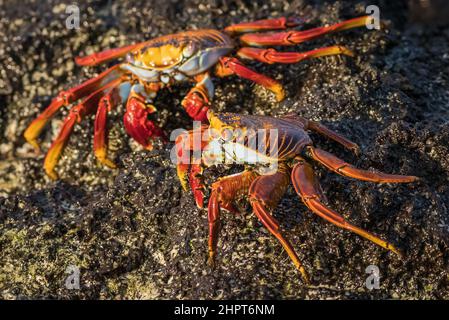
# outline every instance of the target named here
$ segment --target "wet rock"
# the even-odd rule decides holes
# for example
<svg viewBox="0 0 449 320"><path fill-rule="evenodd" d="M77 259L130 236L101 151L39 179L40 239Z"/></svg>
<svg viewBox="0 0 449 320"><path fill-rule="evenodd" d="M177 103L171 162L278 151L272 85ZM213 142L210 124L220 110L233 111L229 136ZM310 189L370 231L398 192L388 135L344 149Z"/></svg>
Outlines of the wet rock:
<svg viewBox="0 0 449 320"><path fill-rule="evenodd" d="M448 253L449 217L447 212L449 163L447 159L449 140L448 87L449 61L447 54L449 28L409 24L406 2L362 1L357 5L347 2L298 1L292 4L282 1L165 1L144 1L127 2L84 1L80 4L81 22L79 30L66 29L64 1L25 1L12 6L0 5L0 204L0 298L233 298L338 298L448 298ZM304 285L281 246L244 206L242 215L224 214L216 268L212 271L207 264L207 216L194 205L190 194L182 192L169 156L171 144L146 152L138 149L125 134L121 120L124 107L119 107L111 115L110 143L111 157L119 166L118 170L103 169L92 155L93 120L89 118L76 128L58 167L62 181L51 182L42 171L43 154L37 155L23 142L22 133L31 120L62 90L93 76L104 68L81 68L73 65L73 58L78 55L191 28L221 28L231 23L287 14L300 13L308 17L308 27L362 15L367 4L378 4L388 29L381 31L353 30L332 35L297 47L301 51L333 44L345 44L358 54L355 58L338 57L317 59L290 66L250 65L260 71L276 78L286 86L288 99L278 105L264 89L237 78L216 81L215 110L276 116L291 112L322 122L358 143L364 153L357 157L317 135L311 135L317 145L336 154L361 167L420 176L422 181L411 185L378 185L349 180L335 175L315 165L330 205L354 223L398 245L406 254L402 260L363 239L330 225L308 211L291 188L274 213L314 279L311 286ZM158 96L159 120L168 131L192 124L178 105L189 87L179 87ZM43 149L47 149L68 110L64 108L42 135ZM381 277L379 290L367 290L365 269L370 265L378 265ZM80 272L80 290L67 290L66 281L75 266ZM221 168L206 173L210 181L231 171Z"/></svg>

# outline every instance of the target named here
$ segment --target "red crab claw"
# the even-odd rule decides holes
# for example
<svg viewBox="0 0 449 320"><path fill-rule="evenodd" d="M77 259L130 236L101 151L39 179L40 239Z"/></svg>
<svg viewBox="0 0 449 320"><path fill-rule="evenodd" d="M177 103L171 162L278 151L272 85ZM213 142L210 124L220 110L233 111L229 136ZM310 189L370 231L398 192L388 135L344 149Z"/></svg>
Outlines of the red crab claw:
<svg viewBox="0 0 449 320"><path fill-rule="evenodd" d="M165 136L161 128L157 126L154 122L148 119L148 116L157 110L151 105L147 105L144 98L133 92L127 103L126 111L124 115L124 125L127 132L130 136L147 150L151 150L152 148L151 138L156 137L161 137L165 140Z"/></svg>

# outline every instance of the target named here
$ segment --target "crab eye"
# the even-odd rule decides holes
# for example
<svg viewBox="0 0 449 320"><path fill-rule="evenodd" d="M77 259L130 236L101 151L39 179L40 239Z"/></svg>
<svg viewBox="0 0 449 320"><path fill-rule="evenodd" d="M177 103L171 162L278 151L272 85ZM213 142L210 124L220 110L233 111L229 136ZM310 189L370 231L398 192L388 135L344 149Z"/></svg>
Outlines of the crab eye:
<svg viewBox="0 0 449 320"><path fill-rule="evenodd" d="M138 67L143 67L143 66L142 62L138 59L137 55L132 53L128 53L126 56L126 62L127 62L132 65Z"/></svg>
<svg viewBox="0 0 449 320"><path fill-rule="evenodd" d="M126 55L125 61L126 59L126 63L127 62L131 64L133 64L133 63L135 60L133 54L129 53Z"/></svg>
<svg viewBox="0 0 449 320"><path fill-rule="evenodd" d="M186 58L188 58L192 56L196 51L196 46L194 42L190 42L184 47L183 52L183 56Z"/></svg>

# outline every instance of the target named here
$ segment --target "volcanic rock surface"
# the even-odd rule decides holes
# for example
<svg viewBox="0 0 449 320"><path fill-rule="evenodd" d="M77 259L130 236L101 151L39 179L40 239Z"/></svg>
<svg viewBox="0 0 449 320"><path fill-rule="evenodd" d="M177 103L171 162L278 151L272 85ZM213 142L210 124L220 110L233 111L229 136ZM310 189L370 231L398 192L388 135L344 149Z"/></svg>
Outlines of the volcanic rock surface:
<svg viewBox="0 0 449 320"><path fill-rule="evenodd" d="M80 29L66 29L66 8L72 1L0 1L0 299L38 298L165 299L190 298L267 299L448 298L449 188L449 105L449 27L409 23L408 5L401 1L220 1L83 1L79 3ZM330 57L311 60L293 65L266 65L251 62L252 67L281 81L287 89L287 100L277 104L267 91L238 78L216 79L214 110L277 116L292 112L327 125L361 145L362 154L358 157L322 137L311 135L317 145L363 168L420 176L420 182L406 185L379 185L342 178L313 162L331 207L356 224L395 244L405 252L403 260L364 239L327 223L309 211L291 187L274 213L312 277L312 285L306 286L281 246L242 202L242 215L223 213L216 268L212 270L207 264L207 214L195 207L191 194L182 191L169 156L173 144L160 145L151 152L142 150L125 134L122 122L123 105L113 111L110 120L110 156L119 165L116 171L97 164L92 152L93 118L89 118L76 127L57 169L61 179L55 182L48 180L42 168L44 153L37 155L23 139L23 131L33 118L46 107L57 93L93 76L106 67L84 68L74 65L74 57L187 29L222 28L232 23L295 14L308 18L305 28L323 25L362 15L369 4L378 4L386 27L382 30L358 29L334 34L287 50L306 50L336 44L344 45L356 52L356 57ZM157 120L169 132L177 128L190 128L191 122L179 103L190 87L181 86L161 92L157 100ZM44 152L48 148L67 112L67 108L57 115L41 137ZM366 267L376 265L380 272L380 289L369 290L365 285ZM80 269L80 289L67 289L65 282L73 267ZM207 170L208 181L239 169L222 167Z"/></svg>

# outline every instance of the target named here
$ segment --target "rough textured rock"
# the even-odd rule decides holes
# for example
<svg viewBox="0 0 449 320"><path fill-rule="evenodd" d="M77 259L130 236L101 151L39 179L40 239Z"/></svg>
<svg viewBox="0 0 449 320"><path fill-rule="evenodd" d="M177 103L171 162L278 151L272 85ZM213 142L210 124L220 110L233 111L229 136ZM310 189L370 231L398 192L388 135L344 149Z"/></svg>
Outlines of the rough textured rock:
<svg viewBox="0 0 449 320"><path fill-rule="evenodd" d="M0 298L248 298L448 298L449 187L448 182L449 114L448 110L449 28L409 24L406 4L399 1L362 1L358 2L296 1L290 4L283 1L145 1L132 2L84 1L80 3L81 29L72 30L65 28L66 4L60 1L25 1L12 5L0 0ZM140 151L125 134L120 120L123 109L119 107L113 115L111 137L112 155L120 169L112 171L97 164L92 154L93 121L87 120L77 127L57 169L63 179L51 183L42 170L43 154L36 156L21 136L26 126L59 90L73 86L104 68L77 68L72 61L76 55L118 46L185 29L206 27L221 28L233 22L297 13L307 16L311 27L364 14L366 5L377 3L388 28L382 31L356 30L333 35L299 46L298 51L333 44L344 44L358 53L356 58L323 58L289 66L257 66L258 70L276 77L287 86L288 99L278 105L266 91L235 78L215 81L217 89L215 109L253 114L280 115L291 112L322 122L360 144L364 154L355 157L335 144L315 135L316 144L362 167L420 176L423 180L413 185L378 185L348 180L315 166L331 206L353 222L395 243L407 253L402 260L363 239L328 224L308 211L291 189L274 212L313 278L313 285L305 286L284 251L248 210L240 216L224 214L216 270L207 267L207 216L195 207L190 195L182 192L169 156L171 143L152 152ZM159 119L168 131L181 127L188 128L190 121L178 105L189 87L179 87L158 97ZM376 264L380 270L380 289L370 291L365 286L365 267ZM81 290L69 290L64 286L69 265L79 266L81 273ZM49 147L66 109L52 123L42 137L44 150ZM211 171L212 177L227 173L226 167Z"/></svg>

